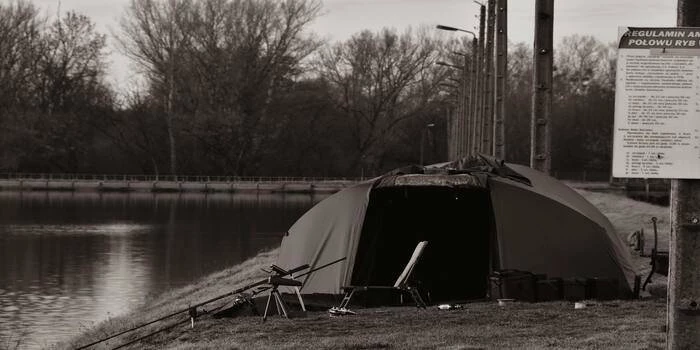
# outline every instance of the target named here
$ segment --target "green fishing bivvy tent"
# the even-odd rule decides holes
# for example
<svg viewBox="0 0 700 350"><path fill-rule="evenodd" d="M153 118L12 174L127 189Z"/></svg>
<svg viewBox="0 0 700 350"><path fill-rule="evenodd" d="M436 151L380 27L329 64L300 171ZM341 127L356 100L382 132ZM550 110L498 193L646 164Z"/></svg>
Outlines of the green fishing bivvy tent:
<svg viewBox="0 0 700 350"><path fill-rule="evenodd" d="M561 182L529 167L501 162L487 156L426 167L407 167L355 185L332 195L318 203L293 224L283 239L277 265L291 267L308 264L313 268L345 256L343 261L302 278L301 294L340 295L344 285L392 285L408 261L418 241L428 240L429 244L413 273L432 301L481 299L486 296L489 286L489 275L497 270L517 270L546 275L551 278L598 278L616 281L621 295L631 295L636 274L629 251L607 218L580 194Z"/></svg>

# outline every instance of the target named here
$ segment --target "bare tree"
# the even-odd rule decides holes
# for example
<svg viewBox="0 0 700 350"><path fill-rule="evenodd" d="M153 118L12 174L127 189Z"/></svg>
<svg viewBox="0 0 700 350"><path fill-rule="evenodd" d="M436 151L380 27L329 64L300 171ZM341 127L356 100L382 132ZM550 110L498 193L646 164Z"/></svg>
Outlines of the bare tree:
<svg viewBox="0 0 700 350"><path fill-rule="evenodd" d="M303 31L320 12L320 3L316 0L288 0L284 1L262 0L170 0L166 2L151 0L133 0L122 22L123 34L120 41L125 52L147 72L151 93L165 97L165 114L170 146L171 172L175 172L176 146L174 120L182 120L188 126L181 131L224 160L229 171L239 174L256 161L266 142L279 129L270 120L270 107L284 82L301 73L301 61L318 47L319 43Z"/></svg>
<svg viewBox="0 0 700 350"><path fill-rule="evenodd" d="M152 103L149 96L141 91L135 90L128 92L125 98L129 108L124 110L119 110L109 115L107 122L100 126L99 131L109 139L111 144L123 154L131 164L137 164L137 170L158 176L160 172L161 159L167 159L167 157L161 157L160 154L167 154L167 145L159 141L168 137L162 135L163 128L159 127L160 115L154 108L157 104Z"/></svg>
<svg viewBox="0 0 700 350"><path fill-rule="evenodd" d="M435 100L439 98L437 86L445 77L443 68L439 70L444 74L437 75L434 63L439 55L437 41L421 30L416 36L410 30L400 36L393 30L385 29L377 33L365 31L355 35L347 41L326 49L319 55L318 68L321 77L332 86L336 104L346 121L356 154L349 168L351 172L364 163L376 167L380 166L383 153L398 127L405 121L418 116Z"/></svg>
<svg viewBox="0 0 700 350"><path fill-rule="evenodd" d="M583 94L591 82L600 83L608 79L610 58L611 59L610 46L603 44L591 36L585 36L573 35L563 38L556 51L557 52L556 63L557 70L556 74L558 78L566 80L566 83L559 87L567 87L565 91L579 94ZM615 82L606 81L607 84Z"/></svg>
<svg viewBox="0 0 700 350"><path fill-rule="evenodd" d="M38 16L38 11L31 3L23 1L16 1L5 4L0 4L0 83L0 136L0 169L16 169L23 153L15 150L12 144L21 142L21 129L20 124L22 120L21 113L35 104L35 100L32 96L37 63L39 58L40 35L43 19Z"/></svg>
<svg viewBox="0 0 700 350"><path fill-rule="evenodd" d="M49 164L62 171L78 171L91 149L94 131L93 125L99 121L102 110L112 108L112 93L103 81L105 36L96 32L94 23L86 16L73 12L69 12L55 19L45 30L42 39L36 80L36 97L39 109L35 119L29 125L31 130L38 131L34 135L37 144L44 148L40 153Z"/></svg>
<svg viewBox="0 0 700 350"><path fill-rule="evenodd" d="M104 68L103 63L105 36L95 32L94 24L85 16L70 12L53 20L48 25L46 19L39 16L36 9L27 2L18 1L8 5L0 5L0 119L0 137L3 167L17 168L21 167L43 171L54 169L65 171L76 171L85 160L91 146L93 130L91 126L96 120L96 109L111 108L111 92L103 82Z"/></svg>
<svg viewBox="0 0 700 350"><path fill-rule="evenodd" d="M506 100L509 121L506 125L506 137L509 143L517 146L508 149L507 160L516 163L529 165L530 157L530 126L532 97L530 92L532 91L533 57L532 48L524 43L519 43L510 45L508 56L508 86Z"/></svg>
<svg viewBox="0 0 700 350"><path fill-rule="evenodd" d="M17 1L4 5L0 3L0 82L0 112L12 106L32 104L31 89L34 85L32 80L36 73L36 68L39 58L41 39L41 31L43 23L43 19L39 17L37 9L30 3L25 1Z"/></svg>
<svg viewBox="0 0 700 350"><path fill-rule="evenodd" d="M88 17L69 11L64 17L56 19L43 37L39 62L40 84L38 88L39 99L42 109L48 112L74 110L80 106L94 104L101 101L89 101L95 98L108 98L103 88L105 36L95 32L95 26Z"/></svg>
<svg viewBox="0 0 700 350"><path fill-rule="evenodd" d="M320 43L304 31L307 26L320 12L320 3L314 0L260 1L243 0L239 1L207 0L198 2L196 14L196 30L193 36L189 67L195 69L189 74L197 79L187 86L196 88L190 94L197 105L196 113L226 116L205 122L206 130L191 128L205 145L210 137L204 139L200 135L211 135L211 131L216 131L213 138L233 147L219 149L217 153L221 159L227 159L227 167L238 174L257 167L262 156L270 141L276 138L285 127L282 116L277 113L271 113L271 109L287 90L290 82L304 72L304 60L319 47ZM212 123L220 123L224 127L211 130Z"/></svg>
<svg viewBox="0 0 700 350"><path fill-rule="evenodd" d="M557 145L553 157L554 166L562 170L591 171L606 172L610 165L611 144L614 109L614 75L615 55L613 46L604 44L590 36L573 35L564 38L557 48L556 65L554 80L555 92L553 127L556 131L553 135L553 144Z"/></svg>
<svg viewBox="0 0 700 350"><path fill-rule="evenodd" d="M166 1L146 0L132 0L121 22L123 36L118 39L124 52L141 67L142 71L151 82L152 93L163 99L165 125L168 138L170 165L170 172L174 174L177 170L177 157L175 131L175 79L179 71L180 58L188 44L191 22L190 18L192 5L191 0L170 0Z"/></svg>

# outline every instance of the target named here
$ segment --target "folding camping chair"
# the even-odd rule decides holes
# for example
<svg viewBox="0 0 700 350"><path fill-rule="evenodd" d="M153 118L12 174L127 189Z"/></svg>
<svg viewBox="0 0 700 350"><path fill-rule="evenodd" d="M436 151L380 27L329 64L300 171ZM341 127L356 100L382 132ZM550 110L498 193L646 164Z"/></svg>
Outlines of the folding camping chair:
<svg viewBox="0 0 700 350"><path fill-rule="evenodd" d="M429 241L420 241L417 245L409 261L402 272L397 279L393 286L346 286L342 288L345 292L345 294L338 308L345 309L349 304L352 297L356 291L366 291L372 289L391 289L408 292L418 308L426 308L426 305L417 289L409 284L409 280L415 267L425 248Z"/></svg>

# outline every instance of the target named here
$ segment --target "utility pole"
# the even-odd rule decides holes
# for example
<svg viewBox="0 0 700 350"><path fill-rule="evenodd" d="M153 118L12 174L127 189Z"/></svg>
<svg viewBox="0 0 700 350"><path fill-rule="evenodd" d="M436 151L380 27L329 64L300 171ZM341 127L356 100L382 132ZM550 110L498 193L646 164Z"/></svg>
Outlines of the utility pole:
<svg viewBox="0 0 700 350"><path fill-rule="evenodd" d="M470 106L470 83L469 79L470 67L469 55L464 54L463 61L462 80L463 102L463 115L462 126L460 129L461 139L462 141L459 146L460 158L466 157L469 152L468 144L469 142L469 120L471 119Z"/></svg>
<svg viewBox="0 0 700 350"><path fill-rule="evenodd" d="M670 205L671 227L668 290L667 349L696 349L700 347L700 179L674 179L671 183ZM683 27L700 26L700 0L677 0L677 27Z"/></svg>
<svg viewBox="0 0 700 350"><path fill-rule="evenodd" d="M467 69L466 62L465 62L460 71L459 94L461 109L460 111L458 124L459 126L457 130L458 134L458 142L457 147L458 158L464 157L463 145L466 141L464 132L467 115L467 107L468 109L466 94L467 96L467 87L465 71Z"/></svg>
<svg viewBox="0 0 700 350"><path fill-rule="evenodd" d="M484 39L485 26L486 8L484 5L480 5L479 30L479 40L481 41L478 46L477 88L476 105L477 112L476 115L476 133L474 153L477 154L482 152L483 136L482 127L483 129L484 113L484 88L485 84L484 63L484 45L486 41Z"/></svg>
<svg viewBox="0 0 700 350"><path fill-rule="evenodd" d="M459 84L458 105L461 106L461 112L457 125L455 125L458 140L456 153L458 158L465 157L471 153L471 149L469 145L471 141L470 126L471 121L474 117L472 110L473 101L472 94L474 83L474 77L470 78L470 67L476 65L476 51L472 49L471 60L468 54L455 51L454 54L464 56L464 60L461 66L449 64L442 62L437 62L437 64L449 66L462 70L461 79L457 80ZM437 29L452 31L458 31L468 33L476 40L476 34L471 31L454 27L442 25L437 25Z"/></svg>
<svg viewBox="0 0 700 350"><path fill-rule="evenodd" d="M465 108L464 99L464 85L461 78L457 82L457 111L455 115L455 151L455 155L457 159L461 157L460 143L462 142L461 137L461 133L460 131L462 127L464 115ZM462 75L460 72L460 77Z"/></svg>
<svg viewBox="0 0 700 350"><path fill-rule="evenodd" d="M458 159L464 157L463 144L466 143L464 130L466 126L467 112L468 108L467 97L467 86L465 70L467 69L466 61L463 61L465 65L461 65L461 69L459 72L459 88L460 94L459 94L461 109L460 111L458 124L459 126L457 130L458 134L457 155Z"/></svg>
<svg viewBox="0 0 700 350"><path fill-rule="evenodd" d="M447 138L447 160L450 161L454 160L454 149L452 144L454 139L454 134L453 129L454 125L450 106L448 104L445 110L446 116L446 122L447 128L446 132Z"/></svg>
<svg viewBox="0 0 700 350"><path fill-rule="evenodd" d="M433 123L428 123L424 128L421 133L420 150L420 166L424 166L424 150L426 134L432 139L432 134L430 129L436 125Z"/></svg>
<svg viewBox="0 0 700 350"><path fill-rule="evenodd" d="M486 72L485 95L484 121L483 124L483 139L482 152L489 155L493 155L493 144L492 140L493 132L493 117L494 95L494 38L495 16L495 0L488 0L488 12L485 55L485 68Z"/></svg>
<svg viewBox="0 0 700 350"><path fill-rule="evenodd" d="M505 121L506 117L505 100L507 89L507 52L508 48L507 23L507 0L497 0L496 5L496 65L495 69L496 83L496 92L494 124L494 133L493 137L495 149L494 150L494 156L498 159L505 160Z"/></svg>
<svg viewBox="0 0 700 350"><path fill-rule="evenodd" d="M448 124L448 160L454 160L460 158L463 133L461 130L464 128L464 121L467 105L465 94L466 83L464 81L464 73L465 67L448 63L441 61L437 61L436 64L454 69L460 70L461 79L449 78L448 79L456 82L458 85L443 83L439 84L450 88L453 92L452 96L455 98L451 103L457 107L451 108L447 112Z"/></svg>
<svg viewBox="0 0 700 350"><path fill-rule="evenodd" d="M452 152L453 156L452 160L459 159L460 155L459 156L458 139L458 130L459 114L456 108L452 108L451 112L452 128L451 132L453 136L452 139L453 140L452 145Z"/></svg>
<svg viewBox="0 0 700 350"><path fill-rule="evenodd" d="M551 169L551 157L550 146L551 142L550 127L552 104L553 45L553 16L554 0L535 0L535 32L533 58L534 65L533 74L533 91L531 121L531 143L530 166L549 175Z"/></svg>
<svg viewBox="0 0 700 350"><path fill-rule="evenodd" d="M476 131L477 123L477 115L478 111L477 106L477 94L478 84L477 80L478 58L478 51L479 39L475 37L472 40L472 47L471 51L472 55L472 61L470 73L470 99L471 103L470 108L470 117L469 124L470 141L468 147L468 156L476 156L476 151L475 146L477 143L477 135Z"/></svg>

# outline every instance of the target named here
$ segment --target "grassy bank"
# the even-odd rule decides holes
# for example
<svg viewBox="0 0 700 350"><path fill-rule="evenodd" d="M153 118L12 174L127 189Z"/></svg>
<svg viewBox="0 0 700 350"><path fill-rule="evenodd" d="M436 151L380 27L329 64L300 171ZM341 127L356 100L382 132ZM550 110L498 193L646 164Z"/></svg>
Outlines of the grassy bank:
<svg viewBox="0 0 700 350"><path fill-rule="evenodd" d="M574 310L570 303L518 303L502 308L493 303L474 303L461 310L442 311L432 308L420 311L411 307L368 309L359 309L359 315L331 318L325 313L312 313L303 318L288 320L275 317L262 324L259 318L244 317L201 321L191 330L183 328L161 337L155 337L138 345L142 349L296 349L301 348L312 349L439 348L542 348L546 347L580 349L593 348L663 348L665 336L662 330L665 311L663 302L599 302L584 309Z"/></svg>
<svg viewBox="0 0 700 350"><path fill-rule="evenodd" d="M420 311L412 307L398 308L358 309L358 315L330 319L326 312L310 312L306 317L290 320L273 317L263 325L258 317L244 317L225 319L202 317L192 330L188 326L179 326L141 342L132 348L210 349L329 348L354 349L379 348L502 348L543 347L584 349L607 348L664 348L665 300L593 302L586 309L574 310L572 303L563 302L541 303L515 303L502 308L491 302L469 304L462 310L439 311L435 307ZM265 276L259 269L275 262L277 249L262 254L235 267L213 274L190 286L164 294L129 314L108 320L88 330L68 343L58 344L57 348L73 348L122 330L230 291ZM611 219L623 240L631 232L643 227L651 243L651 216L659 217L662 242L668 242L668 208L634 201L619 195L578 190ZM122 337L96 348L108 350L138 335ZM648 258L635 258L636 265L648 271ZM160 323L139 333L144 334L167 324ZM187 316L183 315L173 321L184 320Z"/></svg>
<svg viewBox="0 0 700 350"><path fill-rule="evenodd" d="M267 275L261 269L275 262L278 252L278 248L270 251L263 252L239 265L212 274L191 285L165 293L147 302L129 313L109 319L93 327L83 330L82 334L67 342L55 346L59 349L72 349L92 342L137 325L143 324L150 321L183 309L187 309L189 305L193 305L231 291L261 279ZM146 327L130 336L118 337L89 349L111 349L136 337L164 327L169 324L183 319L183 317L175 318ZM218 303L212 303L212 307L220 306L231 299L225 299ZM182 328L176 328L173 333L179 333ZM141 348L140 345L133 348Z"/></svg>

